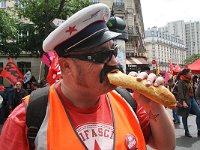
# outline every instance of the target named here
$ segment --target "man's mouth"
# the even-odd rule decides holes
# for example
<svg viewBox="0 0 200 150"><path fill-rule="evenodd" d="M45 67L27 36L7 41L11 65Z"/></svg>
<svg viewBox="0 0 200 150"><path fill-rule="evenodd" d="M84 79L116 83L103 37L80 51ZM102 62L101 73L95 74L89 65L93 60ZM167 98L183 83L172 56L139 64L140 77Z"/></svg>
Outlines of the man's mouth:
<svg viewBox="0 0 200 150"><path fill-rule="evenodd" d="M112 73L117 73L115 72L119 71L119 69L115 69L109 72Z"/></svg>
<svg viewBox="0 0 200 150"><path fill-rule="evenodd" d="M114 66L104 66L104 67L100 73L100 83L104 83L103 82L109 72L113 72L112 73L119 71L118 70L122 71L120 66L118 65Z"/></svg>

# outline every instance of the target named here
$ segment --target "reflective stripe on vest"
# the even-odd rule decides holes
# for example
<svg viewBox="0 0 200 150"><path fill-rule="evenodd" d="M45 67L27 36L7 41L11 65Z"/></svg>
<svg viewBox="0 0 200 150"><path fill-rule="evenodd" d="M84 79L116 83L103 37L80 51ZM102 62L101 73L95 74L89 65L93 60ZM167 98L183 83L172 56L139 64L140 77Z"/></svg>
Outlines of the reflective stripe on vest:
<svg viewBox="0 0 200 150"><path fill-rule="evenodd" d="M74 130L62 104L59 97L56 92L54 86L51 86L50 89L48 102L46 114L45 118L41 126L35 141L36 149L38 150L42 149L43 150L63 150L74 149L81 150L86 148ZM140 150L145 150L146 146L144 138L140 127L137 120L134 116L126 103L122 97L118 94L114 92L110 92L108 96L110 97L113 112L114 116L115 128L115 145L114 149L119 150L127 150L126 138L130 134L134 136L136 141L136 147Z"/></svg>
<svg viewBox="0 0 200 150"><path fill-rule="evenodd" d="M130 107L124 99L118 94L117 94L113 91L112 90L109 94L110 100L111 100L112 108L114 113L115 129L115 135L116 139L115 143L115 149L118 150L125 150L129 149L126 147L128 146L126 142L125 141L128 135L132 135L135 137L136 143L135 142L136 146L134 146L140 150L145 150L146 148L146 146L143 134L140 126L137 119L136 119L135 115L133 115L134 112L130 110Z"/></svg>

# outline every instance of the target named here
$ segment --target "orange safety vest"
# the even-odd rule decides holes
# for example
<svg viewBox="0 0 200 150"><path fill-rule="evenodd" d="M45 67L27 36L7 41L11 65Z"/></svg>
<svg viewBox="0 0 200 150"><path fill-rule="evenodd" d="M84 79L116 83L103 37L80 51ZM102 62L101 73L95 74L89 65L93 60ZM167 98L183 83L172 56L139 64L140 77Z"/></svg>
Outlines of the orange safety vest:
<svg viewBox="0 0 200 150"><path fill-rule="evenodd" d="M47 108L46 115L38 133L35 142L36 149L42 148L49 150L68 150L72 149L79 150L86 149L84 145L74 130L70 121L68 117L56 91L54 86L51 86L50 88ZM146 150L146 146L145 142L140 126L136 117L135 116L133 111L131 111L130 107L120 95L113 91L108 94L110 100L114 116L115 128L114 149L119 150L127 150L129 144L135 144L139 150ZM134 143L127 143L127 137L131 134L131 137L135 137Z"/></svg>

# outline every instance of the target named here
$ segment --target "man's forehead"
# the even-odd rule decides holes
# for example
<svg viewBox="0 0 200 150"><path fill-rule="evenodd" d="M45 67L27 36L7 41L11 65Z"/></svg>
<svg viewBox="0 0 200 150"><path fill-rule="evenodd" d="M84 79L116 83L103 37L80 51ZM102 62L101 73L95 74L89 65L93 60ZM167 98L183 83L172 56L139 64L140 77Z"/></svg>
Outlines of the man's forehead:
<svg viewBox="0 0 200 150"><path fill-rule="evenodd" d="M113 40L111 40L105 43L90 49L88 49L83 51L75 52L74 53L78 54L93 53L106 50L110 50L114 45L114 44Z"/></svg>

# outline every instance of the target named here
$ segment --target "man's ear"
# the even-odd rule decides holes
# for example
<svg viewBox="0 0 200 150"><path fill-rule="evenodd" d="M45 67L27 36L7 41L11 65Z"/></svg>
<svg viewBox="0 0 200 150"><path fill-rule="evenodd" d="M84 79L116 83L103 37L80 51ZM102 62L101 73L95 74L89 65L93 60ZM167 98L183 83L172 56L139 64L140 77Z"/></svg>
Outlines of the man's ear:
<svg viewBox="0 0 200 150"><path fill-rule="evenodd" d="M60 58L59 57L58 62L60 66L61 71L65 72L66 71L70 71L70 63L67 58Z"/></svg>

